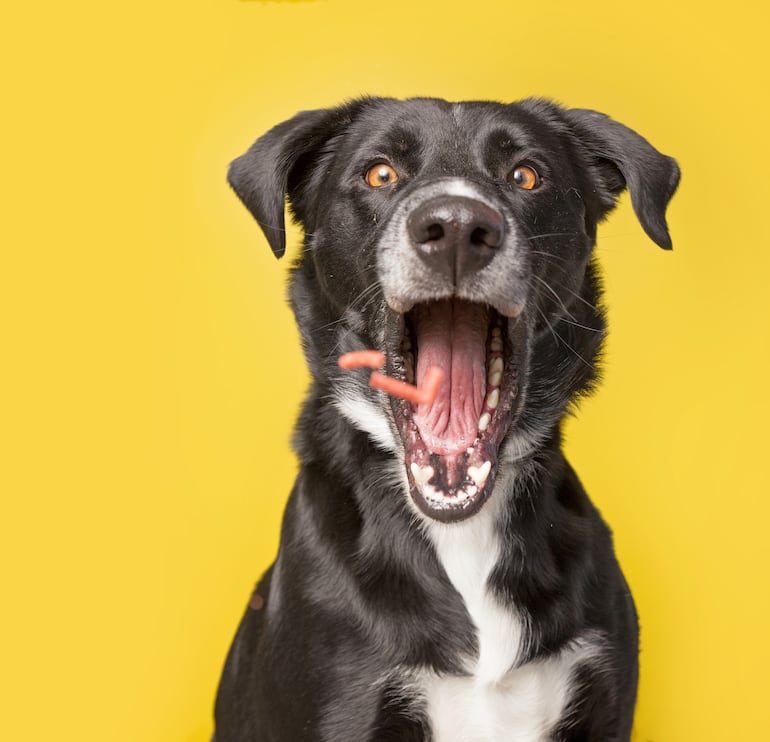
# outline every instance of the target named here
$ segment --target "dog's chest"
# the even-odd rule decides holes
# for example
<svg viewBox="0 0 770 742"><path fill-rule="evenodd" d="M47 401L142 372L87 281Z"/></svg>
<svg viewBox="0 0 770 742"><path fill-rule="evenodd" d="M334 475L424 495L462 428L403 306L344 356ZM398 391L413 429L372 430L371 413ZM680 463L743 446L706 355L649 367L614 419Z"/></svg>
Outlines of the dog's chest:
<svg viewBox="0 0 770 742"><path fill-rule="evenodd" d="M523 623L514 606L503 606L487 588L487 579L498 558L499 547L491 515L483 512L466 524L432 527L431 534L440 560L453 584L462 597L475 626L479 649L478 657L468 660L468 677L424 675L419 684L434 742L544 742L563 715L570 698L572 672L582 653L570 650L548 659L517 666L516 661L527 639Z"/></svg>

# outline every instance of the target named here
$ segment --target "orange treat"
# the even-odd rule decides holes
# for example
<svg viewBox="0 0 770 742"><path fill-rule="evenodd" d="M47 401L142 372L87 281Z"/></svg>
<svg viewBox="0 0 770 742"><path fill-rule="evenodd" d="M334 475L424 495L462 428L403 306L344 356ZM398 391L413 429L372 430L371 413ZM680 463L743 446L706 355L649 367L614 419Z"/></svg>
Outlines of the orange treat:
<svg viewBox="0 0 770 742"><path fill-rule="evenodd" d="M444 375L442 369L435 367L429 367L422 388L374 371L370 376L369 385L374 388L382 390L389 394L406 400L416 404L430 404L434 401ZM378 351L368 350L348 352L339 357L337 365L346 370L365 367L377 369L385 365L385 355Z"/></svg>
<svg viewBox="0 0 770 742"><path fill-rule="evenodd" d="M385 363L385 355L378 351L366 350L348 352L339 357L338 364L342 369L351 369L363 367L376 368L382 367Z"/></svg>
<svg viewBox="0 0 770 742"><path fill-rule="evenodd" d="M380 389L394 396L402 398L415 404L430 404L434 401L444 375L442 370L437 367L429 367L423 386L419 388L415 386L394 378L375 372L370 377L369 384L374 388Z"/></svg>

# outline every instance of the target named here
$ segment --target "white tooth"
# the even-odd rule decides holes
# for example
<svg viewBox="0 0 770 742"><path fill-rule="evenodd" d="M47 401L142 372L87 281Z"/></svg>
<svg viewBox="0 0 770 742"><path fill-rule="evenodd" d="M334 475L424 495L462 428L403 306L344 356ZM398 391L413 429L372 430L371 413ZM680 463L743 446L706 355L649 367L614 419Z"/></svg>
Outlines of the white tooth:
<svg viewBox="0 0 770 742"><path fill-rule="evenodd" d="M486 398L486 404L490 409L494 409L498 406L500 394L498 387L489 392Z"/></svg>
<svg viewBox="0 0 770 742"><path fill-rule="evenodd" d="M500 385L502 378L502 374L504 366L502 357L496 356L490 364L488 371L488 377L487 379L489 386L495 387Z"/></svg>
<svg viewBox="0 0 770 742"><path fill-rule="evenodd" d="M479 467L468 467L468 476L474 481L478 488L482 488L491 470L491 461L486 461Z"/></svg>
<svg viewBox="0 0 770 742"><path fill-rule="evenodd" d="M415 462L410 463L410 470L417 485L425 485L434 475L434 470L431 466L421 467Z"/></svg>
<svg viewBox="0 0 770 742"><path fill-rule="evenodd" d="M493 337L490 343L490 350L493 352L502 352L503 348L503 343L501 338L497 337Z"/></svg>
<svg viewBox="0 0 770 742"><path fill-rule="evenodd" d="M487 428L491 420L491 417L489 413L485 412L481 416L478 423L478 431L484 432Z"/></svg>
<svg viewBox="0 0 770 742"><path fill-rule="evenodd" d="M500 338L501 336L501 328L497 325L492 328L492 336L496 338Z"/></svg>

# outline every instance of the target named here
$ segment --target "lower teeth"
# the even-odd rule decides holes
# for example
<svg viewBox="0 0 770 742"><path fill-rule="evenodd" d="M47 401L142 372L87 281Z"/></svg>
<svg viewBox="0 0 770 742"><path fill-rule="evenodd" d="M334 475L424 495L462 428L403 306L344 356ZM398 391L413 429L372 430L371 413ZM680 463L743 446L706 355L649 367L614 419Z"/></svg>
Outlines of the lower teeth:
<svg viewBox="0 0 770 742"><path fill-rule="evenodd" d="M480 432L485 432L491 420L491 415L485 412L480 418L478 424L478 428Z"/></svg>

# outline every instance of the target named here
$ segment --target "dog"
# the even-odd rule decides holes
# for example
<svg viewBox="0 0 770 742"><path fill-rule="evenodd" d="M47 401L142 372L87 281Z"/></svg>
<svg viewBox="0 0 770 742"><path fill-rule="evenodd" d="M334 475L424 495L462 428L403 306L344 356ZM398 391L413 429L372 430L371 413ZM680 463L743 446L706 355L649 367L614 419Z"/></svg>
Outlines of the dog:
<svg viewBox="0 0 770 742"><path fill-rule="evenodd" d="M621 742L630 739L638 679L638 621L632 597L614 554L611 534L562 453L561 420L598 382L597 362L606 327L594 250L598 226L627 187L637 219L654 244L671 249L665 211L679 183L679 167L634 131L602 114L533 98L510 104L371 97L327 109L302 112L268 132L230 166L229 183L262 229L276 257L285 253L284 200L304 230L304 248L291 271L290 296L312 378L293 441L301 467L285 511L278 557L258 584L227 657L215 704L215 742L425 742ZM341 354L363 348L384 352L388 376L420 385L430 367L442 368L444 377L433 405L411 403L367 386L368 371L342 371L336 361Z"/></svg>

